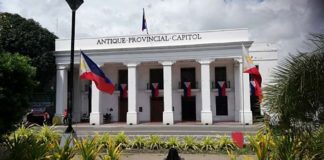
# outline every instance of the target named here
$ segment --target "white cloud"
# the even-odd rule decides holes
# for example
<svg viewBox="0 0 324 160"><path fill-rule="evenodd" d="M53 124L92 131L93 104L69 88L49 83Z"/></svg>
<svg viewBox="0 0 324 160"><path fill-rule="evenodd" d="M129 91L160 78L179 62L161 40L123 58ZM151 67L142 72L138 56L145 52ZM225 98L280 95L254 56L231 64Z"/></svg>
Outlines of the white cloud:
<svg viewBox="0 0 324 160"><path fill-rule="evenodd" d="M115 0L105 1L101 0L85 0L84 4L77 10L76 27L76 38L119 35L136 34L143 34L141 28L142 8L145 8L148 26L150 33L157 33L180 32L207 30L214 30L226 28L249 28L251 40L257 41L278 43L280 57L286 56L289 53L294 53L298 49L302 51L305 47L304 43L308 34L318 32L324 33L323 2L319 0L219 0ZM6 12L17 13L24 17L33 19L39 22L42 26L47 28L61 38L70 38L71 22L71 11L67 4L64 0L5 0L0 3L0 10Z"/></svg>

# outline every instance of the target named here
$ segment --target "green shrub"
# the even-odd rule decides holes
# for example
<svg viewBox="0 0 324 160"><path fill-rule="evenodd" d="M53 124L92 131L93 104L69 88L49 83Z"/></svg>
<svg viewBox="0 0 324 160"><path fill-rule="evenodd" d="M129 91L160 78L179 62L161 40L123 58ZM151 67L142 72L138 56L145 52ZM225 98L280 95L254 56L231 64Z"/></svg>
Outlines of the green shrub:
<svg viewBox="0 0 324 160"><path fill-rule="evenodd" d="M249 136L248 139L250 143L251 144L249 144L253 151L254 151L258 158L258 160L265 160L270 159L270 154L273 147L275 147L274 143L273 142L272 135L269 133L265 134L262 132L258 132L256 136L255 137Z"/></svg>
<svg viewBox="0 0 324 160"><path fill-rule="evenodd" d="M104 133L106 134L100 135L96 134L95 136L100 137L98 139L98 143L102 145L104 146L102 147L107 147L109 142L110 139L111 141L111 138L109 134L108 133Z"/></svg>
<svg viewBox="0 0 324 160"><path fill-rule="evenodd" d="M181 147L182 149L183 150L188 151L192 150L193 151L199 151L198 142L197 144L196 139L191 136L188 136L184 137L183 143Z"/></svg>
<svg viewBox="0 0 324 160"><path fill-rule="evenodd" d="M212 138L207 136L208 137L205 137L202 141L200 147L201 145L201 150L206 151L212 151L216 149L216 143Z"/></svg>
<svg viewBox="0 0 324 160"><path fill-rule="evenodd" d="M150 149L151 150L158 150L162 148L163 146L163 142L159 136L157 135L150 135L150 137L147 142L146 144L146 148Z"/></svg>
<svg viewBox="0 0 324 160"><path fill-rule="evenodd" d="M51 148L49 141L44 141L40 139L38 139L37 134L34 129L30 128L26 128L23 126L21 126L14 132L8 136L5 137L5 145L8 150L9 156L8 154L8 159L13 159L17 160L22 159L32 159L34 160L39 159L43 159L48 156L48 153Z"/></svg>
<svg viewBox="0 0 324 160"><path fill-rule="evenodd" d="M232 142L230 138L229 138L225 135L221 137L217 140L215 145L216 149L220 150L221 151L236 150L237 148L237 146Z"/></svg>
<svg viewBox="0 0 324 160"><path fill-rule="evenodd" d="M127 136L124 132L120 132L119 134L115 136L115 141L116 145L120 145L122 149L124 149L128 146L129 142L129 140Z"/></svg>
<svg viewBox="0 0 324 160"><path fill-rule="evenodd" d="M46 125L45 125L41 127L39 131L36 135L38 140L40 140L47 143L54 143L54 144L59 141L60 137L58 133L54 131L53 125L52 127L50 127Z"/></svg>
<svg viewBox="0 0 324 160"><path fill-rule="evenodd" d="M109 137L107 143L108 141L106 148L106 154L102 156L99 157L103 160L118 160L120 159L122 150L120 146L121 146L121 144L117 145L116 144L112 139L112 138Z"/></svg>
<svg viewBox="0 0 324 160"><path fill-rule="evenodd" d="M288 134L289 135L273 136L273 138L272 136L274 145L272 148L272 156L275 160L276 159L294 160L301 155L302 147L301 149L302 142L296 137L292 137L292 136Z"/></svg>
<svg viewBox="0 0 324 160"><path fill-rule="evenodd" d="M53 144L54 146L52 151L51 152L51 156L50 154L49 159L54 160L69 160L73 158L75 156L76 152L76 147L74 146L70 147L71 143L74 140L71 138L67 138L65 143L64 146L61 147L58 141L57 141Z"/></svg>
<svg viewBox="0 0 324 160"><path fill-rule="evenodd" d="M95 160L99 154L103 145L99 144L97 140L97 136L96 136L92 138L86 138L78 140L75 139L74 141L76 145L76 147L80 153L83 160Z"/></svg>
<svg viewBox="0 0 324 160"><path fill-rule="evenodd" d="M165 147L166 149L175 148L176 149L180 149L181 147L180 143L177 137L169 137L166 143L165 142Z"/></svg>
<svg viewBox="0 0 324 160"><path fill-rule="evenodd" d="M131 148L136 149L143 149L145 146L146 140L141 136L136 136L132 142L131 144Z"/></svg>
<svg viewBox="0 0 324 160"><path fill-rule="evenodd" d="M319 160L323 160L324 158L324 126L321 127L321 128L316 131L315 131L313 135L307 135L308 138L305 138L306 141L307 139L306 143L303 144L305 152L304 151L305 158Z"/></svg>

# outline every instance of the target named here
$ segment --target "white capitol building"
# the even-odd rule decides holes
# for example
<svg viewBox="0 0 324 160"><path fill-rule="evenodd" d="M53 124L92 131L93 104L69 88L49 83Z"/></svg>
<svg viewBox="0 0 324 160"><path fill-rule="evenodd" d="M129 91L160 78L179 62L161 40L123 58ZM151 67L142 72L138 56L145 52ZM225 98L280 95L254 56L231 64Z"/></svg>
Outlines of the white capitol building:
<svg viewBox="0 0 324 160"><path fill-rule="evenodd" d="M234 121L252 124L254 116L260 114L260 107L256 104L255 96L250 95L250 84L249 75L242 72L242 44L248 49L263 78L262 86L270 82L272 69L277 65L277 49L273 44L265 43L257 43L248 39L248 29L227 29L210 31L148 35L138 35L76 39L75 43L74 86L73 122L79 122L85 117L82 115L89 115L89 123L99 125L103 123L103 114L110 113L113 121L131 124L137 124L145 122L159 122L172 125L177 122L186 121L197 121L203 124L210 124L221 121ZM55 53L57 69L56 102L56 115L61 116L67 106L68 76L68 70L70 59L71 39L57 39ZM93 61L97 63L104 72L116 85L116 91L111 95L101 92L89 81L79 79L79 50L84 51ZM219 96L217 85L219 81L227 83L226 96ZM127 84L128 90L128 95L123 97L117 89L120 84ZM191 82L191 96L184 96L184 82ZM151 83L158 83L159 93L157 97L152 96L151 89Z"/></svg>

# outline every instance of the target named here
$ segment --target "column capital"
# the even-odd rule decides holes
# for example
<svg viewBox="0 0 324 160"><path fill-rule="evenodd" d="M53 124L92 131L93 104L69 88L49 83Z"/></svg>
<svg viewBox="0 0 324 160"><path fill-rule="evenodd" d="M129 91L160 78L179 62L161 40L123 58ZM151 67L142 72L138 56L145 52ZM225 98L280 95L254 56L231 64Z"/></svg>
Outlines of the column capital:
<svg viewBox="0 0 324 160"><path fill-rule="evenodd" d="M237 63L242 63L242 58L233 58L234 62Z"/></svg>
<svg viewBox="0 0 324 160"><path fill-rule="evenodd" d="M138 62L128 62L123 64L126 65L128 67L135 67L140 63Z"/></svg>
<svg viewBox="0 0 324 160"><path fill-rule="evenodd" d="M197 62L198 62L202 65L208 65L214 60L208 59L200 59L202 60L197 60Z"/></svg>
<svg viewBox="0 0 324 160"><path fill-rule="evenodd" d="M160 61L158 62L164 66L170 66L174 64L174 61Z"/></svg>
<svg viewBox="0 0 324 160"><path fill-rule="evenodd" d="M57 63L56 69L59 70L67 70L69 68L68 65L58 64Z"/></svg>

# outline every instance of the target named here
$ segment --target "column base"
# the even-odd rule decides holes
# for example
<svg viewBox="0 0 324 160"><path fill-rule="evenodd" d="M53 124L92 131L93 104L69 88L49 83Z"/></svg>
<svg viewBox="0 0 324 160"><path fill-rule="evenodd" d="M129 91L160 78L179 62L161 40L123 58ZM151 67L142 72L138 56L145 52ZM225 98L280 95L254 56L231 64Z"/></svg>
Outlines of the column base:
<svg viewBox="0 0 324 160"><path fill-rule="evenodd" d="M127 124L131 125L138 124L138 113L136 112L127 112Z"/></svg>
<svg viewBox="0 0 324 160"><path fill-rule="evenodd" d="M173 125L174 123L174 118L173 111L164 111L163 114L163 124L169 125Z"/></svg>
<svg viewBox="0 0 324 160"><path fill-rule="evenodd" d="M99 125L103 123L103 114L100 112L91 112L90 115L90 125Z"/></svg>
<svg viewBox="0 0 324 160"><path fill-rule="evenodd" d="M213 119L212 112L210 111L201 111L201 123L204 124L209 125L213 124Z"/></svg>
<svg viewBox="0 0 324 160"><path fill-rule="evenodd" d="M239 121L242 125L243 123L245 124L253 124L253 119L252 112L250 111L244 111L246 112L240 111L239 117Z"/></svg>

